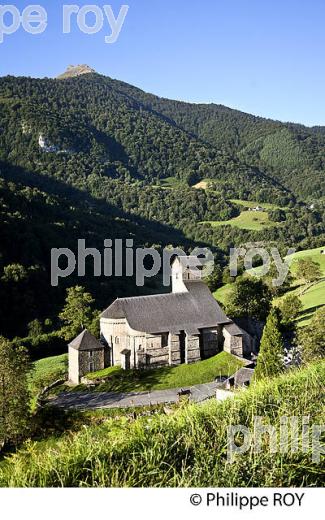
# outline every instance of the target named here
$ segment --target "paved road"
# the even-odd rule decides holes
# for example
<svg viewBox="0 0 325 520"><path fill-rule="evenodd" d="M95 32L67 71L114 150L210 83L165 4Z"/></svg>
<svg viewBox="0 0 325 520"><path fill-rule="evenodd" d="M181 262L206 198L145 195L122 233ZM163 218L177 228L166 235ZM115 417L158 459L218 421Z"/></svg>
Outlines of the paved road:
<svg viewBox="0 0 325 520"><path fill-rule="evenodd" d="M50 401L50 404L61 408L70 409L79 409L83 410L87 409L110 408L120 408L144 406L160 404L176 403L179 399L178 392L182 389L176 389L160 390L149 392L120 393L102 392L65 392L58 395L55 399ZM191 390L190 400L194 402L200 402L215 396L218 384L215 382L186 387L186 390Z"/></svg>

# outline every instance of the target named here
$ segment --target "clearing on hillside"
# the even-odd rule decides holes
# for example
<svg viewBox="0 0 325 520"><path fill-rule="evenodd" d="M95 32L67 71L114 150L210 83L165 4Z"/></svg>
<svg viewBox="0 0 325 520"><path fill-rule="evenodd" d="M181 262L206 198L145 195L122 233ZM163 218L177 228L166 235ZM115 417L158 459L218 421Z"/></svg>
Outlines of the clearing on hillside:
<svg viewBox="0 0 325 520"><path fill-rule="evenodd" d="M277 209L286 209L277 205L269 203L262 202L252 201L237 199L229 199L229 202L242 206L249 208L261 207L268 210Z"/></svg>
<svg viewBox="0 0 325 520"><path fill-rule="evenodd" d="M217 227L229 225L237 228L250 230L254 231L258 231L275 226L275 225L279 225L269 220L269 216L267 212L261 211L257 212L251 211L242 211L240 215L229 220L225 221L207 221L201 223L209 224L213 227Z"/></svg>

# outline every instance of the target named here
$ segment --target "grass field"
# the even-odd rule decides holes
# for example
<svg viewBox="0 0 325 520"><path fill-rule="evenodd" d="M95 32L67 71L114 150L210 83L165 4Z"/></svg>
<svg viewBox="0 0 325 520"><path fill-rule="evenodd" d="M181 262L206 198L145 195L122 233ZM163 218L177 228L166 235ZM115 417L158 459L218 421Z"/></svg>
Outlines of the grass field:
<svg viewBox="0 0 325 520"><path fill-rule="evenodd" d="M119 367L111 367L98 372L89 374L88 379L107 378L107 380L96 387L96 391L104 391L125 392L138 391L157 390L189 386L213 381L218 376L227 376L232 374L243 365L241 361L226 352L222 352L213 357L190 365L184 364L173 367L166 367L150 370L137 371L131 370L127 371L123 370ZM84 389L83 385L74 388L78 390Z"/></svg>
<svg viewBox="0 0 325 520"><path fill-rule="evenodd" d="M253 208L259 206L263 208L264 209L270 210L275 209L284 209L274 204L268 203L263 203L254 201L250 201L238 199L229 199L229 201L235 204L249 208Z"/></svg>
<svg viewBox="0 0 325 520"><path fill-rule="evenodd" d="M185 404L170 415L159 414L137 418L117 416L106 420L98 425L84 426L77 432L70 431L58 438L52 436L41 442L27 442L15 455L9 455L0 465L0 487L7 487L318 487L323 485L325 477L325 467L323 463L311 462L311 448L303 451L301 447L302 417L308 417L310 424L325 424L325 410L322 396L325 385L325 361L300 370L296 370L271 381L266 380L238 394L235 398L220 402L214 400L198 405ZM273 425L278 439L282 417L298 417L298 449L293 452L289 449L270 453L268 436L263 436L261 450L248 449L245 453L236 455L231 464L226 457L229 444L228 426L241 424L253 432L255 416L262 417L265 424Z"/></svg>
<svg viewBox="0 0 325 520"><path fill-rule="evenodd" d="M68 370L68 354L63 354L63 355L45 358L39 360L33 363L29 378L29 387L32 397L32 407L34 407L37 394L45 387L50 384L59 379L64 379Z"/></svg>
<svg viewBox="0 0 325 520"><path fill-rule="evenodd" d="M229 220L225 221L207 221L202 223L207 223L214 227L218 227L228 225L242 229L252 230L255 231L259 231L279 224L270 221L269 218L268 213L263 211L259 212L247 211L242 211L240 215Z"/></svg>
<svg viewBox="0 0 325 520"><path fill-rule="evenodd" d="M35 383L41 381L47 382L51 379L58 379L63 376L67 373L68 359L68 354L62 354L64 355L55 356L41 359L33 363L32 381Z"/></svg>
<svg viewBox="0 0 325 520"><path fill-rule="evenodd" d="M184 186L184 182L174 177L169 177L161 179L160 178L160 182L159 187L172 189L174 188L178 188Z"/></svg>
<svg viewBox="0 0 325 520"><path fill-rule="evenodd" d="M217 289L213 294L216 300L223 305L225 305L227 302L232 291L232 284L227 284Z"/></svg>
<svg viewBox="0 0 325 520"><path fill-rule="evenodd" d="M321 307L325 305L325 280L316 285L312 286L306 293L300 296L303 306L303 311L299 317L298 322L298 326L303 326L309 324L312 317L317 308Z"/></svg>

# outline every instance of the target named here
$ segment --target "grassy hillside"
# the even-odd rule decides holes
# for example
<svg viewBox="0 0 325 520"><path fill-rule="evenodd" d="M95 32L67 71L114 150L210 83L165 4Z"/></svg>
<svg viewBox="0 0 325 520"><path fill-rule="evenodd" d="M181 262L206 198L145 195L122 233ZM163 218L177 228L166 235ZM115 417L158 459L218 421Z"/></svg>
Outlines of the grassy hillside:
<svg viewBox="0 0 325 520"><path fill-rule="evenodd" d="M258 231L262 230L266 228L272 227L276 225L275 223L270 221L268 213L263 211L258 212L248 211L242 211L239 216L225 221L214 221L204 222L209 224L213 227L217 227L221 226L230 225L237 228Z"/></svg>
<svg viewBox="0 0 325 520"><path fill-rule="evenodd" d="M41 359L33 363L29 378L29 387L32 398L32 408L35 407L37 396L42 389L54 382L60 379L65 379L68 369L68 354L61 355Z"/></svg>
<svg viewBox="0 0 325 520"><path fill-rule="evenodd" d="M325 249L325 247L321 247L297 252L286 259L291 261L290 270L291 273L295 278L290 294L295 294L299 296L303 305L303 311L297 321L298 326L302 326L307 325L318 307L325 305L325 255L320 253ZM311 287L304 289L303 281L299 280L298 271L297 273L298 260L307 258L312 260L320 265L322 276L319 281L312 285ZM215 291L214 296L221 304L226 304L231 292L232 284L226 284ZM275 303L280 301L289 293L287 293L280 298L275 299ZM260 269L259 266L253 270L258 273Z"/></svg>
<svg viewBox="0 0 325 520"><path fill-rule="evenodd" d="M80 432L67 434L59 439L51 438L42 442L29 442L13 456L9 456L0 466L0 486L23 487L112 486L205 487L322 486L325 476L324 464L312 463L310 451L302 453L300 443L297 453L269 453L267 439L263 440L261 452L249 451L236 457L233 463L227 462L227 426L240 424L252 430L255 416L264 416L265 422L274 426L278 433L281 416L308 416L311 424L324 424L325 418L323 391L325 384L325 361L296 371L269 382L262 382L246 391L239 393L237 398L219 402L212 400L202 405L186 405L172 415L167 416L161 415L140 418L135 420L130 417L109 419L99 426L84 427Z"/></svg>
<svg viewBox="0 0 325 520"><path fill-rule="evenodd" d="M250 208L254 208L258 206L260 206L268 210L275 209L281 209L281 207L271 203L267 203L265 202L261 203L256 201L252 201L237 199L230 199L230 203L231 202L238 205Z"/></svg>
<svg viewBox="0 0 325 520"><path fill-rule="evenodd" d="M68 354L64 354L62 355L49 357L47 358L41 359L33 363L33 370L31 374L32 380L34 384L41 382L47 384L50 382L54 381L65 376L67 372L68 360Z"/></svg>
<svg viewBox="0 0 325 520"><path fill-rule="evenodd" d="M188 365L184 364L174 367L165 367L153 370L139 371L130 370L126 371L118 367L112 367L88 375L89 379L106 378L105 383L100 384L95 390L100 391L128 392L137 391L158 390L190 386L213 381L218 376L227 376L233 374L236 370L242 366L242 362L227 352L222 352L211 358ZM80 386L76 388L80 390Z"/></svg>
<svg viewBox="0 0 325 520"><path fill-rule="evenodd" d="M297 268L297 262L301 259L310 259L317 263L320 266L322 277L325 277L325 255L320 253L325 249L325 247L296 252L289 258L293 261L290 267L291 274L298 277L298 287L292 292L299 296L303 305L303 311L297 321L298 326L303 326L309 323L316 309L321 306L325 305L325 279L321 278L318 282L314 284L306 290L304 290L302 280L299 280L299 274Z"/></svg>
<svg viewBox="0 0 325 520"><path fill-rule="evenodd" d="M317 248L301 251L295 253L289 257L292 260L291 271L293 274L297 274L297 261L301 259L310 259L319 264L323 275L325 276L325 254L321 254L322 251L325 250L325 246Z"/></svg>
<svg viewBox="0 0 325 520"><path fill-rule="evenodd" d="M314 313L317 308L325 305L325 280L314 285L303 294L299 296L302 302L303 306L303 311L298 320L298 325L301 326L307 325L310 321ZM295 292L299 294L299 290Z"/></svg>

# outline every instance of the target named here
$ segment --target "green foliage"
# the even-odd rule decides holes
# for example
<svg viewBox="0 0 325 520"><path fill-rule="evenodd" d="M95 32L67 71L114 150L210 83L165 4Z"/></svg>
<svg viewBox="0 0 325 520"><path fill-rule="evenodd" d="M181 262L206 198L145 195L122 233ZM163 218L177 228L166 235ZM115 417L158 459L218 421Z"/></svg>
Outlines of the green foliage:
<svg viewBox="0 0 325 520"><path fill-rule="evenodd" d="M205 280L205 282L208 286L211 292L212 292L216 291L219 286L220 288L221 282L222 284L223 273L221 268L219 264L215 264L213 272Z"/></svg>
<svg viewBox="0 0 325 520"><path fill-rule="evenodd" d="M9 443L16 443L23 437L27 430L30 413L29 402L28 379L29 363L25 352L21 349L16 349L4 338L0 336L0 448Z"/></svg>
<svg viewBox="0 0 325 520"><path fill-rule="evenodd" d="M262 277L263 281L268 287L273 296L279 296L283 294L288 290L289 290L294 279L290 271L290 269L281 285L277 285L273 282L279 279L279 270L277 266L273 260L267 273Z"/></svg>
<svg viewBox="0 0 325 520"><path fill-rule="evenodd" d="M233 317L243 317L247 316L264 321L269 311L271 304L271 294L267 286L263 282L262 280L249 277L237 280L232 286L232 290L229 296L226 308L229 315Z"/></svg>
<svg viewBox="0 0 325 520"><path fill-rule="evenodd" d="M61 330L48 333L44 333L40 335L35 337L29 336L25 338L14 338L11 342L14 347L20 347L24 348L28 352L31 359L34 360L42 358L46 356L53 356L65 352L67 347L66 342L61 335Z"/></svg>
<svg viewBox="0 0 325 520"><path fill-rule="evenodd" d="M322 309L317 310L309 325L303 328L299 329L297 337L297 343L301 350L301 355L303 363L307 364L313 361L323 359L325 355L325 307L320 308Z"/></svg>
<svg viewBox="0 0 325 520"><path fill-rule="evenodd" d="M279 304L279 308L281 312L282 322L285 326L291 325L298 316L303 309L303 306L301 300L296 294L290 294L281 300Z"/></svg>
<svg viewBox="0 0 325 520"><path fill-rule="evenodd" d="M253 378L255 382L265 378L270 378L278 375L284 370L284 347L282 335L280 331L280 323L278 313L276 309L272 309L268 317L263 332L256 366Z"/></svg>
<svg viewBox="0 0 325 520"><path fill-rule="evenodd" d="M36 338L41 335L42 335L43 332L43 328L41 323L40 320L36 319L29 323L27 327L29 332L29 337Z"/></svg>
<svg viewBox="0 0 325 520"><path fill-rule="evenodd" d="M28 276L27 269L26 271L25 267L19 264L11 264L4 267L3 272L2 281L5 282L20 282L25 280Z"/></svg>
<svg viewBox="0 0 325 520"><path fill-rule="evenodd" d="M66 303L64 309L59 315L60 320L64 323L61 332L64 338L69 341L82 332L86 328L92 331L93 327L93 323L98 313L93 309L94 300L89 292L88 294L82 286L76 286L68 289L67 292Z"/></svg>
<svg viewBox="0 0 325 520"><path fill-rule="evenodd" d="M299 279L303 279L305 283L311 283L315 281L321 277L321 272L319 264L309 258L303 259L298 259L297 266L297 276Z"/></svg>
<svg viewBox="0 0 325 520"><path fill-rule="evenodd" d="M229 424L246 426L250 432L254 431L255 416L264 416L265 424L274 427L279 438L282 417L299 417L308 416L311 424L325 424L324 406L321 397L325 382L325 363L321 362L271 380L264 380L239 393L235 399L229 399L222 402L214 400L198 405L183 406L168 416L162 414L133 418L133 414L109 418L93 424L78 431L54 436L40 442L28 442L14 455L7 458L6 463L0 466L0 487L10 487L193 487L321 487L325 476L323 464L314 465L311 461L311 449L302 449L302 426L298 428L298 450L271 452L267 436L263 439L262 450L250 450L235 457L231 465L227 459L227 447L229 443ZM87 424L87 415L80 424Z"/></svg>
<svg viewBox="0 0 325 520"><path fill-rule="evenodd" d="M271 211L269 211L269 219L274 222L282 222L286 220L286 215L285 211L281 210L280 208L276 208Z"/></svg>

